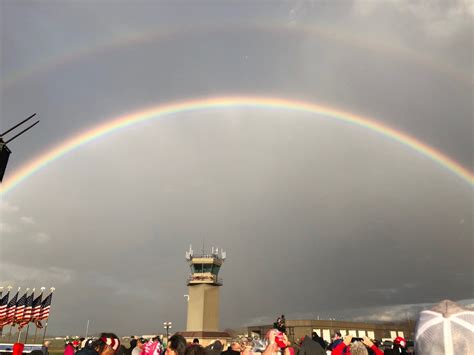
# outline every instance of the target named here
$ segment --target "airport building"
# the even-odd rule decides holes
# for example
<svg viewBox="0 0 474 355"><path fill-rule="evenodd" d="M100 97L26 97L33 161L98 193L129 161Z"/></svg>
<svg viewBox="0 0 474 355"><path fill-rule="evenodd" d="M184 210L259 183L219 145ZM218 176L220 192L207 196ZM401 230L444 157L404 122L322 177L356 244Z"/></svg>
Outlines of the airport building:
<svg viewBox="0 0 474 355"><path fill-rule="evenodd" d="M342 335L351 335L354 337L361 337L366 336L372 339L384 340L389 339L393 340L396 336L401 336L407 339L412 339L414 331L415 323L410 321L399 323L375 323L355 322L339 320L286 320L286 332L290 341L294 342L307 335L311 336L312 332L316 332L320 336L326 341L330 342L332 336L335 331L340 331ZM273 325L263 325L259 326L248 326L248 335L253 336L264 337L267 331L273 327Z"/></svg>
<svg viewBox="0 0 474 355"><path fill-rule="evenodd" d="M220 288L223 283L218 274L227 254L217 248L212 248L211 253L203 253L196 256L190 246L190 250L186 253L186 257L191 269L191 274L187 280L188 290L187 301L188 303L186 331L178 332L182 335L190 342L195 338L199 339L201 345L205 346L214 341L219 339L224 345L230 339L230 335L226 332L220 331Z"/></svg>

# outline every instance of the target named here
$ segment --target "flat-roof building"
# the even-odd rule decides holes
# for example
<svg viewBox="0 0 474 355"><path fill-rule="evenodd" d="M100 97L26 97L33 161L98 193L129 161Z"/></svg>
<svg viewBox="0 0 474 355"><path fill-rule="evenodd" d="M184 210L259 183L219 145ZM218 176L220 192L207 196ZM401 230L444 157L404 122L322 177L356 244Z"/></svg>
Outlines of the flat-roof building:
<svg viewBox="0 0 474 355"><path fill-rule="evenodd" d="M307 335L311 336L312 332L315 332L325 340L330 342L332 336L335 331L340 331L342 335L351 335L355 337L360 337L367 336L372 339L393 339L399 335L407 339L412 339L413 337L415 323L411 321L396 323L355 322L340 320L286 320L286 333L290 341L294 342ZM264 337L267 331L273 327L273 325L261 325L259 326L251 326L247 327L249 336L253 336Z"/></svg>

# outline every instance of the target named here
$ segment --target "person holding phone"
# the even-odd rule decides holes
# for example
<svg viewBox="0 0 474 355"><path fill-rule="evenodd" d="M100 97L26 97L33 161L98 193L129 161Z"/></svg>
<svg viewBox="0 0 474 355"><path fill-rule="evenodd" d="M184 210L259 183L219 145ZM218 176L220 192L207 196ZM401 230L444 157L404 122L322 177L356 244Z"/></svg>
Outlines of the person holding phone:
<svg viewBox="0 0 474 355"><path fill-rule="evenodd" d="M353 337L350 334L344 337L343 342L337 345L332 352L332 355L368 355L367 348L371 349L375 355L385 355L368 337L362 337L362 342L358 341L352 342Z"/></svg>

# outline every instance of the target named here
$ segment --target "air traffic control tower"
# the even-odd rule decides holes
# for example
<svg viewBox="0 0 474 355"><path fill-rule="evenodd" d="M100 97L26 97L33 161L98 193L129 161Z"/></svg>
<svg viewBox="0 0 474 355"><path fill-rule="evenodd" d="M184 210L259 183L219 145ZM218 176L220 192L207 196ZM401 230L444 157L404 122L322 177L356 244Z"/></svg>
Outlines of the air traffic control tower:
<svg viewBox="0 0 474 355"><path fill-rule="evenodd" d="M180 332L184 337L191 340L198 337L203 345L217 339L225 342L229 337L228 333L219 331L220 319L220 288L223 283L219 276L219 271L226 258L226 252L217 248L212 248L210 254L203 251L200 255L195 255L191 245L189 250L186 254L186 259L189 263L191 269L191 273L187 282L188 290L187 301L188 299L187 322L187 328L185 332Z"/></svg>

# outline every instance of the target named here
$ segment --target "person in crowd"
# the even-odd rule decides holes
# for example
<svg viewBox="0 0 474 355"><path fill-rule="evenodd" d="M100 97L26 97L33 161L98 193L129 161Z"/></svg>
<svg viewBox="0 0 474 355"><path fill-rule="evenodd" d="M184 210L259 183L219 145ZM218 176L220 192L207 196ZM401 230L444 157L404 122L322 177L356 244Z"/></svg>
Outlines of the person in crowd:
<svg viewBox="0 0 474 355"><path fill-rule="evenodd" d="M223 350L223 345L221 341L220 340L216 340L205 348L205 351L206 355L220 355Z"/></svg>
<svg viewBox="0 0 474 355"><path fill-rule="evenodd" d="M169 338L167 342L166 355L183 355L185 354L186 346L186 341L184 337L178 334L175 334Z"/></svg>
<svg viewBox="0 0 474 355"><path fill-rule="evenodd" d="M120 341L118 337L112 333L102 333L99 338L92 343L91 346L97 353L99 355L117 355L120 345Z"/></svg>
<svg viewBox="0 0 474 355"><path fill-rule="evenodd" d="M161 355L162 353L162 345L159 336L155 336L157 337L152 338L151 341L147 342L144 346L143 348L142 355Z"/></svg>
<svg viewBox="0 0 474 355"><path fill-rule="evenodd" d="M265 349L262 354L265 355L273 355L277 354L286 355L290 355L290 351L289 349L290 343L285 333L283 333L277 329L272 329L267 332L265 337L265 341L267 345Z"/></svg>
<svg viewBox="0 0 474 355"><path fill-rule="evenodd" d="M331 351L338 345L343 341L342 336L340 332L341 331L335 331L332 337L332 341L331 344L328 345L327 350Z"/></svg>
<svg viewBox="0 0 474 355"><path fill-rule="evenodd" d="M284 315L281 315L281 316L277 318L276 322L274 322L273 327L284 333L286 332L286 320Z"/></svg>
<svg viewBox="0 0 474 355"><path fill-rule="evenodd" d="M331 354L334 355L368 355L369 353L367 349L368 348L376 355L384 355L382 351L377 347L375 345L368 337L364 337L362 342L357 341L352 343L352 335L348 335L344 337L343 342L339 343L333 350Z"/></svg>
<svg viewBox="0 0 474 355"><path fill-rule="evenodd" d="M137 345L137 339L133 336L132 336L130 341L130 345L128 349L127 348L128 352L128 355L132 355L133 348L134 349Z"/></svg>
<svg viewBox="0 0 474 355"><path fill-rule="evenodd" d="M138 338L137 341L136 345L133 349L131 353L131 355L140 355L142 352L144 347L147 342L146 339L142 338Z"/></svg>
<svg viewBox="0 0 474 355"><path fill-rule="evenodd" d="M474 354L474 338L473 334L474 324L474 311L466 309L455 303L449 300L443 300L431 309L420 312L415 333L415 355L422 355L463 354Z"/></svg>
<svg viewBox="0 0 474 355"><path fill-rule="evenodd" d="M327 345L323 338L318 335L317 332L312 332L312 340L318 343L324 349L326 349Z"/></svg>
<svg viewBox="0 0 474 355"><path fill-rule="evenodd" d="M298 355L325 355L325 351L323 347L317 342L308 336L305 336L302 342L298 352Z"/></svg>
<svg viewBox="0 0 474 355"><path fill-rule="evenodd" d="M239 339L232 339L229 346L227 350L222 352L221 354L224 355L240 355L241 348L240 347L240 343Z"/></svg>
<svg viewBox="0 0 474 355"><path fill-rule="evenodd" d="M94 342L94 340L90 338L84 341L83 345L80 350L75 354L78 355L97 355L97 353L93 346Z"/></svg>
<svg viewBox="0 0 474 355"><path fill-rule="evenodd" d="M121 343L116 353L116 355L128 355L128 349L122 344ZM77 355L77 353L75 354Z"/></svg>
<svg viewBox="0 0 474 355"><path fill-rule="evenodd" d="M194 338L192 343L195 344L199 344L199 339L198 338Z"/></svg>
<svg viewBox="0 0 474 355"><path fill-rule="evenodd" d="M189 346L187 347L185 351L185 355L205 355L205 350L199 343L195 343L193 340L193 343Z"/></svg>
<svg viewBox="0 0 474 355"><path fill-rule="evenodd" d="M72 344L73 343L69 341L65 344L64 355L74 355L75 350Z"/></svg>
<svg viewBox="0 0 474 355"><path fill-rule="evenodd" d="M253 343L251 338L244 337L240 339L240 343L239 341L241 351L240 352L241 355L253 355L252 349L253 347Z"/></svg>
<svg viewBox="0 0 474 355"><path fill-rule="evenodd" d="M45 342L44 340L43 346L42 344L41 350L43 354L44 355L49 355L49 346L51 345L51 341L47 340Z"/></svg>
<svg viewBox="0 0 474 355"><path fill-rule="evenodd" d="M407 344L405 339L402 337L397 337L393 340L393 344L391 349L385 349L384 351L384 355L397 355L401 354L405 355L407 354L406 347Z"/></svg>

